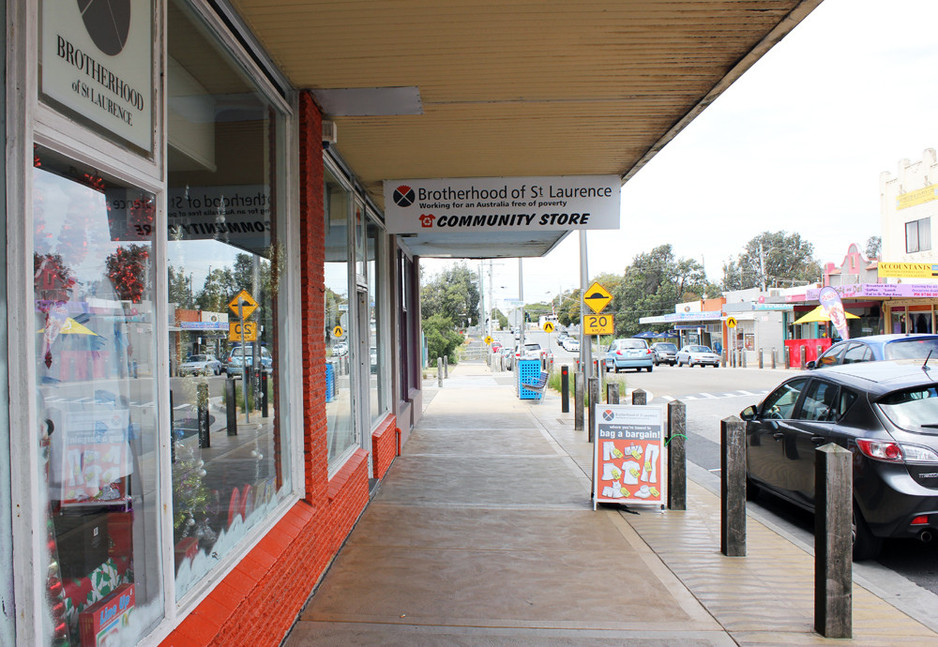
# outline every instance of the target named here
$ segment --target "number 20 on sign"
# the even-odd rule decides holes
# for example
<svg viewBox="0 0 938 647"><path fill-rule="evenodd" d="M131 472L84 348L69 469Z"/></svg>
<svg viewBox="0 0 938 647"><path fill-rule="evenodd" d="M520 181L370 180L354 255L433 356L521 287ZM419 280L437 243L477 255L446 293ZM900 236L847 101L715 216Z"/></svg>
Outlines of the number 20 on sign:
<svg viewBox="0 0 938 647"><path fill-rule="evenodd" d="M596 314L590 315L588 314L583 316L583 334L590 335L609 335L614 334L614 319L613 315L608 315Z"/></svg>

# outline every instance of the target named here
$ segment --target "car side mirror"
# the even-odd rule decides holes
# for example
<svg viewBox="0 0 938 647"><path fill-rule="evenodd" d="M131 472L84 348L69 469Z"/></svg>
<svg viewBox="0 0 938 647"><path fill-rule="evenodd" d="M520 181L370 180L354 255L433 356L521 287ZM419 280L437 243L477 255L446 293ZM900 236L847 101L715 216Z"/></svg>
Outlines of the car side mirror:
<svg viewBox="0 0 938 647"><path fill-rule="evenodd" d="M808 370L812 370L817 368L817 364L816 360L811 360L806 362L805 367Z"/></svg>
<svg viewBox="0 0 938 647"><path fill-rule="evenodd" d="M757 414L757 408L753 405L751 405L746 408L740 413L740 418L747 421L755 419Z"/></svg>

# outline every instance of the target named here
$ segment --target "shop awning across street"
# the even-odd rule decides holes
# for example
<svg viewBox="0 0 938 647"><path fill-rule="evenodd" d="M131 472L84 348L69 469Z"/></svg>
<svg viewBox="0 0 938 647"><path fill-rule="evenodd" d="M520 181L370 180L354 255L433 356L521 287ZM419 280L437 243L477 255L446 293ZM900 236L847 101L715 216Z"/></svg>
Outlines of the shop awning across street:
<svg viewBox="0 0 938 647"><path fill-rule="evenodd" d="M743 4L714 0L539 2L499 2L425 3L417 0L307 3L231 0L252 33L285 76L281 84L311 89L326 113L326 139L356 173L376 206L385 209L384 182L415 178L549 178L591 175L614 176L626 182L703 110L819 4L821 0L752 0ZM577 226L553 229L431 229L406 234L408 248L422 256L486 258L544 255ZM536 213L563 212L559 205Z"/></svg>

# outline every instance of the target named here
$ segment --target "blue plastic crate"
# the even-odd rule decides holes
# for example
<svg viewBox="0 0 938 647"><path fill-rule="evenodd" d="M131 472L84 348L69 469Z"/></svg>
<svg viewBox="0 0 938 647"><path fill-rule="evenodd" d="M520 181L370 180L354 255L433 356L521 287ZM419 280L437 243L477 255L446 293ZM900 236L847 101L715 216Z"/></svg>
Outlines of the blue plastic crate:
<svg viewBox="0 0 938 647"><path fill-rule="evenodd" d="M518 380L517 389L520 399L528 399L532 400L539 399L542 395L541 393L530 389L521 388L520 384L523 382L535 382L539 379L541 371L541 364L540 360L521 360L517 362L517 378Z"/></svg>

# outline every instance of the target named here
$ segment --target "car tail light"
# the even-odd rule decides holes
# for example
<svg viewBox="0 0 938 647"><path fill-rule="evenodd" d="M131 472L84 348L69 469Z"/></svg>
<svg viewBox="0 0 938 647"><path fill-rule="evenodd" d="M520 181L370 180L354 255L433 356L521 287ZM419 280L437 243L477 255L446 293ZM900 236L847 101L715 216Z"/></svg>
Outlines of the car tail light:
<svg viewBox="0 0 938 647"><path fill-rule="evenodd" d="M921 515L912 519L909 525L927 525L929 521L927 515Z"/></svg>
<svg viewBox="0 0 938 647"><path fill-rule="evenodd" d="M621 356L623 354L621 350L617 350L616 353L616 355L620 355Z"/></svg>
<svg viewBox="0 0 938 647"><path fill-rule="evenodd" d="M857 439L857 444L861 452L869 458L890 462L903 462L903 455L901 447L898 443L886 441L880 441L865 439Z"/></svg>
<svg viewBox="0 0 938 647"><path fill-rule="evenodd" d="M938 463L938 454L930 449L915 445L901 445L895 442L865 439L857 439L858 448L865 456L877 460L899 463L905 462L914 463Z"/></svg>

